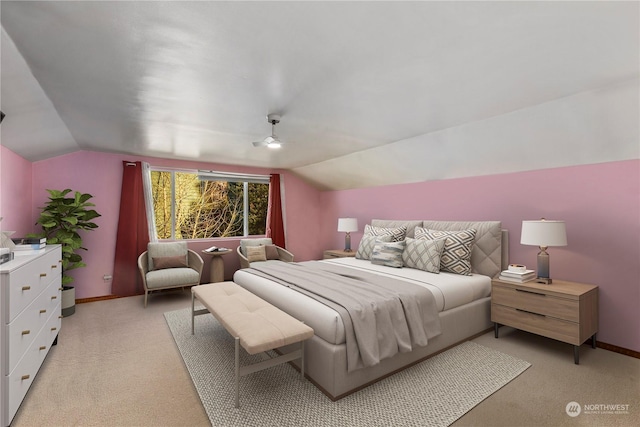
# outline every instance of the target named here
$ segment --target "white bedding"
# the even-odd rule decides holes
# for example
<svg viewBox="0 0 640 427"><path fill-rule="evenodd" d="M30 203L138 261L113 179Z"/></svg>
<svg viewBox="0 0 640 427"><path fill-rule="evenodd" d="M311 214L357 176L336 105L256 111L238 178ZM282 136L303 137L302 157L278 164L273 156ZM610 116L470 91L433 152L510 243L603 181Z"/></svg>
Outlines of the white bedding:
<svg viewBox="0 0 640 427"><path fill-rule="evenodd" d="M465 276L448 273L435 274L411 268L404 268L398 269L384 266L374 265L370 261L351 258L341 258L321 261L364 270L400 279L423 286L431 290L435 298L439 312L451 309L490 295L491 281L489 277L476 274ZM304 322L314 329L316 335L328 342L334 344L340 344L345 342L344 326L341 318L337 312L323 304L293 290L262 277L249 273L244 270L238 270L234 275L234 281L256 295Z"/></svg>

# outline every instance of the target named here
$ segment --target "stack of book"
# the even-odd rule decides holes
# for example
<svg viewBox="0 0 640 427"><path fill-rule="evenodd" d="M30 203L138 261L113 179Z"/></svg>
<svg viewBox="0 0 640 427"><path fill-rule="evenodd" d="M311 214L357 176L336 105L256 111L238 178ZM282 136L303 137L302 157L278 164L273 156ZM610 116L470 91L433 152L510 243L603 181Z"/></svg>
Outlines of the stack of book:
<svg viewBox="0 0 640 427"><path fill-rule="evenodd" d="M534 270L529 270L517 271L509 270L505 270L500 273L499 279L502 280L517 283L522 283L534 280L537 276Z"/></svg>
<svg viewBox="0 0 640 427"><path fill-rule="evenodd" d="M15 246L12 251L28 251L44 249L46 246L46 238L41 238L35 237L37 238L11 238Z"/></svg>

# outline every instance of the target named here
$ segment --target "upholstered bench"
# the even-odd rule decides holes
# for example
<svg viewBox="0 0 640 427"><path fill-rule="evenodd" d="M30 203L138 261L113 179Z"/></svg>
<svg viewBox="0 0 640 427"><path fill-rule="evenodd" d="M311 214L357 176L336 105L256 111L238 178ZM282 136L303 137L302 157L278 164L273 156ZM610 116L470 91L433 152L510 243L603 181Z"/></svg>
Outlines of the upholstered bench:
<svg viewBox="0 0 640 427"><path fill-rule="evenodd" d="M192 287L192 336L195 332L195 324L194 320L196 315L211 313L220 323L235 339L235 406L239 408L239 377L300 358L301 375L304 379L304 341L315 335L313 329L265 301L233 282L221 282ZM239 351L240 345L251 355L296 343L300 343L299 349L264 361L241 367L239 365ZM195 299L201 302L205 309L195 310Z"/></svg>

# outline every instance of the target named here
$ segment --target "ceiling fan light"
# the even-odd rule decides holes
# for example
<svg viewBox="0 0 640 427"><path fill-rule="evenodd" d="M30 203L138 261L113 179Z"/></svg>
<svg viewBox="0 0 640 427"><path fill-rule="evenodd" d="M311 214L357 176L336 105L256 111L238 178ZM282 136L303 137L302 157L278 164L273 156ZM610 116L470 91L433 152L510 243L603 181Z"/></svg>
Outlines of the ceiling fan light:
<svg viewBox="0 0 640 427"><path fill-rule="evenodd" d="M267 143L267 147L269 148L276 149L281 148L281 144L280 141L274 139L274 140L271 141Z"/></svg>

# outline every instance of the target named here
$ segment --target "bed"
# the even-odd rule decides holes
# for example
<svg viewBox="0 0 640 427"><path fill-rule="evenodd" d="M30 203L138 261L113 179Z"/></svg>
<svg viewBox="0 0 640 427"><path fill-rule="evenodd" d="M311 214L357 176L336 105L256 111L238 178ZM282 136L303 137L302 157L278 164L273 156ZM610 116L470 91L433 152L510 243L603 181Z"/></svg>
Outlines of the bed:
<svg viewBox="0 0 640 427"><path fill-rule="evenodd" d="M341 317L335 310L299 292L257 273L254 268L238 270L234 275L234 282L312 327L316 333L308 342L305 353L306 371L310 380L332 400L336 400L452 346L491 329L490 312L491 278L495 277L508 265L508 238L506 230L502 230L500 221L461 222L453 221L405 221L373 220L370 225L379 228L406 227L406 237L414 239L416 227L433 230L459 231L472 229L476 231L471 253L471 276L442 272L435 274L412 268L396 268L373 264L369 259L342 258L319 261L340 269L350 269L356 274L373 274L385 280L401 280L430 290L435 300L440 329L439 334L431 338L426 346L416 346L409 352L399 352L391 357L384 358L374 365L355 369L348 362L345 327Z"/></svg>

